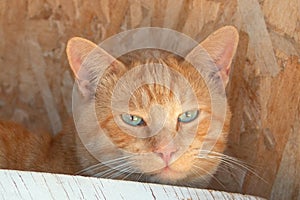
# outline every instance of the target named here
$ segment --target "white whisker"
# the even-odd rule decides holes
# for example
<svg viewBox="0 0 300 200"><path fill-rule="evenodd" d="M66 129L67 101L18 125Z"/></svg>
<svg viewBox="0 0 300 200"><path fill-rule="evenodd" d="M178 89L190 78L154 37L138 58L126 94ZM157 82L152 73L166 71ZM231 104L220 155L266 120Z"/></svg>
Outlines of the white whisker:
<svg viewBox="0 0 300 200"><path fill-rule="evenodd" d="M98 177L104 177L111 173L111 172L116 171L125 171L123 170L127 168L125 167L130 167L130 164L134 163L133 162L133 161L129 162L126 162L122 164L112 168L109 168L108 170L101 172L98 173L93 176Z"/></svg>
<svg viewBox="0 0 300 200"><path fill-rule="evenodd" d="M127 175L121 179L124 180L135 172L135 170L133 170L133 171L128 173L128 175Z"/></svg>
<svg viewBox="0 0 300 200"><path fill-rule="evenodd" d="M108 165L118 165L120 163L127 162L125 161L133 157L132 155L128 156L121 157L114 159L103 162L100 162L90 166L84 169L77 172L75 173L78 175L80 175L91 172L92 171L98 170L98 171L103 168L108 167Z"/></svg>
<svg viewBox="0 0 300 200"><path fill-rule="evenodd" d="M206 160L213 159L221 160L224 165L230 168L232 168L239 171L244 171L244 170L251 173L266 183L268 182L255 172L255 169L245 162L233 157L218 152L205 150L201 150L198 156L201 158Z"/></svg>
<svg viewBox="0 0 300 200"><path fill-rule="evenodd" d="M208 175L213 179L216 180L225 190L225 186L212 174L208 171L194 164L193 167L194 167L204 172Z"/></svg>
<svg viewBox="0 0 300 200"><path fill-rule="evenodd" d="M200 173L196 170L193 168L190 170L197 176L201 177ZM206 182L207 186L210 182L206 177L203 177L202 180Z"/></svg>
<svg viewBox="0 0 300 200"><path fill-rule="evenodd" d="M134 173L134 169L130 166L128 166L120 170L116 170L114 173L107 177L108 178L113 178L111 179L117 178L123 175L127 175L124 177L126 177L131 174ZM124 179L123 177L122 179Z"/></svg>

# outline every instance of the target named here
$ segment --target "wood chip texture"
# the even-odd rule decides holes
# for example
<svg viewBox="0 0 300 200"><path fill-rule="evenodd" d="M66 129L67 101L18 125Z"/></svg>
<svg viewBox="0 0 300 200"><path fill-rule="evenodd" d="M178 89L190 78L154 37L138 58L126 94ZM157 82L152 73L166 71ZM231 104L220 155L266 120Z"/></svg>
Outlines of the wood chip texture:
<svg viewBox="0 0 300 200"><path fill-rule="evenodd" d="M246 162L247 167L232 168L225 165L217 172L216 177L219 181L212 183L212 188L227 191L255 195L270 199L300 199L300 144L299 140L300 128L299 123L300 99L300 0L176 0L154 1L142 0L92 0L88 1L78 0L0 0L0 119L13 120L23 124L31 130L37 132L46 131L55 134L61 129L63 122L71 116L71 93L73 85L73 78L66 58L65 49L67 40L74 36L81 36L98 43L116 33L134 28L153 26L170 28L186 34L199 42L215 30L225 25L235 25L240 33L240 40L236 57L233 63L233 69L227 91L233 115L229 140L229 147L226 153ZM9 176L9 181L14 181L25 189L18 175ZM75 190L75 194L80 196L82 192ZM59 180L52 176L53 183ZM31 177L27 181L38 181ZM94 188L81 185L88 190ZM145 190L151 190L146 186Z"/></svg>

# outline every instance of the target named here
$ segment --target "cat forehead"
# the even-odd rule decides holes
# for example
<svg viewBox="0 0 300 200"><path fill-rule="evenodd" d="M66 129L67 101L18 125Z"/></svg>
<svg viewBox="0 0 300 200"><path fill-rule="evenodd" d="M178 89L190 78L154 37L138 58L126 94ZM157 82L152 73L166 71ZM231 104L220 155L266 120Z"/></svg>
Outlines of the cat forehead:
<svg viewBox="0 0 300 200"><path fill-rule="evenodd" d="M161 85L168 89L173 91L179 88L172 88L172 86L178 86L187 87L191 84L189 79L191 75L191 72L194 72L193 76L198 76L193 80L196 81L202 79L201 74L191 65L187 62L184 62L184 59L178 56L166 53L155 53L151 52L146 54L147 53L140 54L134 53L129 56L125 56L127 59L127 61L123 59L122 61L125 65L127 69L125 73L120 76L120 81L126 81L127 86L131 82L136 83L133 85L154 84ZM135 57L141 55L140 59ZM145 58L145 54L148 55Z"/></svg>
<svg viewBox="0 0 300 200"><path fill-rule="evenodd" d="M111 108L119 111L126 112L129 110L143 110L148 112L153 104L158 104L172 107L185 111L199 108L199 104L206 104L209 99L208 91L202 78L198 71L180 57L169 54L160 54L141 56L139 57L137 53L125 56L119 59L125 66L125 70L121 73L113 76L109 75L108 81L103 85L102 91L110 90L106 94L108 93L107 100L112 102Z"/></svg>
<svg viewBox="0 0 300 200"><path fill-rule="evenodd" d="M204 97L199 100L197 97L197 93L201 93L203 94L207 93L206 88L201 89L201 87L195 87L196 79L193 84L189 79L179 72L169 67L164 63L146 63L146 64L137 66L132 68L119 79L113 91L113 98L118 106L118 109L125 109L129 105L132 110L150 110L153 105L157 104L167 106L170 110L174 109L187 111L188 110L197 109L199 103L204 103Z"/></svg>

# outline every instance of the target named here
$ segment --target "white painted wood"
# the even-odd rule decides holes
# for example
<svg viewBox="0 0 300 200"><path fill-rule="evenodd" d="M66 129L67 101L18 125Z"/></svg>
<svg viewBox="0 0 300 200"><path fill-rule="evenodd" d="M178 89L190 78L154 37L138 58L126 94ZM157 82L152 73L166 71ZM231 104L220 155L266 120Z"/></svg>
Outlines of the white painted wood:
<svg viewBox="0 0 300 200"><path fill-rule="evenodd" d="M189 199L196 200L214 200L218 199L223 200L258 200L263 198L261 198L245 195L237 194L215 191L182 187L154 184L149 184L136 182L94 178L88 177L74 176L53 174L32 172L28 172L8 170L0 170L0 199L9 200L17 200L21 199L26 200L35 200L70 199L74 200L79 199L97 200L101 199L118 200L116 199L131 200L139 199L148 200L169 200L167 199L177 200Z"/></svg>

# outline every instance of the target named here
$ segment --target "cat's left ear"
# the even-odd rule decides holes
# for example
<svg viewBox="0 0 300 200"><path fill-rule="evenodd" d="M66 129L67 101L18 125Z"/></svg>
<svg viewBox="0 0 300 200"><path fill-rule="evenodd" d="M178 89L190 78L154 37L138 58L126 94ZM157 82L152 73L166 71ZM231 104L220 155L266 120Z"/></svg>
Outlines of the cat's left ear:
<svg viewBox="0 0 300 200"><path fill-rule="evenodd" d="M91 89L95 88L98 83L96 83L97 77L101 76L105 70L109 67L111 73L116 73L125 67L124 65L117 60L103 49L98 46L92 42L83 38L78 37L74 37L69 40L66 49L69 62L71 68L74 74L79 87L80 92L85 98L89 98L95 92Z"/></svg>
<svg viewBox="0 0 300 200"><path fill-rule="evenodd" d="M231 63L236 51L239 39L239 35L237 30L235 27L231 26L226 26L219 29L210 35L202 42L195 48L194 48L190 54L205 50L211 57L213 61L218 68L220 73L220 75L223 81L224 85L226 85L228 81Z"/></svg>

